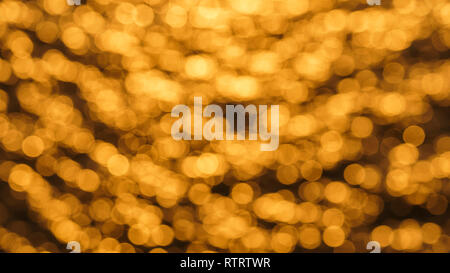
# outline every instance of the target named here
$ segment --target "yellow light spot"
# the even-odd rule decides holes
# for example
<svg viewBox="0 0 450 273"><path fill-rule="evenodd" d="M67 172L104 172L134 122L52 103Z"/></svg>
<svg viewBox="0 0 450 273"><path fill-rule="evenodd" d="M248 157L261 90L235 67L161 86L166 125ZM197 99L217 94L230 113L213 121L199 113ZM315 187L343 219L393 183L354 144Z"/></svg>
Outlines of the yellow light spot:
<svg viewBox="0 0 450 273"><path fill-rule="evenodd" d="M110 173L116 176L120 176L125 175L128 171L129 167L129 163L128 159L125 156L118 154L111 156L107 162L107 166Z"/></svg>
<svg viewBox="0 0 450 273"><path fill-rule="evenodd" d="M325 188L325 196L330 202L337 203L341 203L347 200L349 194L349 190L347 186L344 183L340 182L330 182Z"/></svg>
<svg viewBox="0 0 450 273"><path fill-rule="evenodd" d="M420 145L424 142L425 138L425 134L424 130L420 127L415 125L412 125L405 129L403 133L403 140L407 143L409 143L415 146L419 146Z"/></svg>
<svg viewBox="0 0 450 273"><path fill-rule="evenodd" d="M323 234L323 239L324 243L331 247L337 247L343 244L345 239L345 233L342 229L342 228L335 226L331 226L326 228Z"/></svg>
<svg viewBox="0 0 450 273"><path fill-rule="evenodd" d="M387 174L386 181L386 185L392 190L399 192L404 190L408 187L409 183L409 179L410 177L409 173L401 169L396 169L391 171Z"/></svg>
<svg viewBox="0 0 450 273"><path fill-rule="evenodd" d="M240 183L235 185L232 189L232 193L231 194L234 201L239 204L247 204L251 202L253 198L253 190L251 186L246 183Z"/></svg>
<svg viewBox="0 0 450 273"><path fill-rule="evenodd" d="M350 164L345 168L344 173L344 177L346 181L350 184L354 185L358 185L362 184L365 180L365 168L358 164Z"/></svg>
<svg viewBox="0 0 450 273"><path fill-rule="evenodd" d="M301 136L308 136L314 133L316 129L316 122L315 118L311 115L297 115L299 116L294 116L289 122L289 130L292 135L300 137Z"/></svg>
<svg viewBox="0 0 450 273"><path fill-rule="evenodd" d="M40 137L36 136L30 136L26 138L25 138L22 143L22 149L24 153L25 154L30 157L37 157L43 153L45 147L44 143Z"/></svg>
<svg viewBox="0 0 450 273"><path fill-rule="evenodd" d="M77 176L76 181L79 187L83 190L89 192L93 192L97 190L100 184L100 180L97 174L93 171L88 169L83 169Z"/></svg>
<svg viewBox="0 0 450 273"><path fill-rule="evenodd" d="M291 15L292 16L298 16L308 11L309 5L309 0L300 1L294 0L286 0L284 1L283 2L285 11Z"/></svg>
<svg viewBox="0 0 450 273"><path fill-rule="evenodd" d="M416 147L410 144L401 144L392 149L389 154L389 157L392 163L403 165L410 165L417 161L419 154L419 153Z"/></svg>
<svg viewBox="0 0 450 273"><path fill-rule="evenodd" d="M29 187L32 182L33 178L33 174L31 168L24 164L18 164L12 168L8 179L10 186L13 189L20 192L25 190Z"/></svg>
<svg viewBox="0 0 450 273"><path fill-rule="evenodd" d="M401 95L397 93L389 93L385 95L384 96L381 101L380 108L381 112L387 116L396 116L401 114L405 111L406 107L406 102L405 98Z"/></svg>
<svg viewBox="0 0 450 273"><path fill-rule="evenodd" d="M136 13L135 20L136 24L142 27L146 27L152 24L152 23L154 19L154 14L153 10L150 6L142 4L136 7L137 11L137 15Z"/></svg>
<svg viewBox="0 0 450 273"><path fill-rule="evenodd" d="M369 118L365 117L357 117L353 119L351 126L351 131L353 135L359 138L365 138L371 135L373 130L373 124L371 120Z"/></svg>
<svg viewBox="0 0 450 273"><path fill-rule="evenodd" d="M187 19L187 14L186 10L182 7L177 5L174 5L170 6L166 14L165 19L166 23L172 27L175 28L181 28L186 25Z"/></svg>
<svg viewBox="0 0 450 273"><path fill-rule="evenodd" d="M423 241L428 244L432 244L436 243L439 239L441 235L442 230L441 230L440 226L434 223L425 223L422 227Z"/></svg>
<svg viewBox="0 0 450 273"><path fill-rule="evenodd" d="M231 3L232 8L237 11L244 14L253 14L257 13L261 9L263 5L262 4L263 1L243 0L229 0Z"/></svg>
<svg viewBox="0 0 450 273"><path fill-rule="evenodd" d="M134 17L136 16L137 12L136 8L133 4L125 2L122 2L116 7L115 12L116 19L121 23L124 24L130 24L134 22Z"/></svg>
<svg viewBox="0 0 450 273"><path fill-rule="evenodd" d="M293 165L289 165L285 166L286 165L282 165L278 167L277 172L277 179L283 184L289 185L294 183L297 181L299 174L299 172L297 168Z"/></svg>
<svg viewBox="0 0 450 273"><path fill-rule="evenodd" d="M62 35L62 39L65 45L70 48L73 49L80 49L84 47L86 43L86 36L82 29L81 29L77 27L68 27L63 31Z"/></svg>
<svg viewBox="0 0 450 273"><path fill-rule="evenodd" d="M46 43L53 43L58 38L58 34L59 30L57 25L53 22L49 21L45 21L40 23L36 26L36 33L38 38L42 41Z"/></svg>
<svg viewBox="0 0 450 273"><path fill-rule="evenodd" d="M371 240L379 242L381 247L385 247L390 245L392 243L393 239L393 231L391 227L384 225L380 225L382 226L378 226L372 231L371 236Z"/></svg>
<svg viewBox="0 0 450 273"><path fill-rule="evenodd" d="M325 226L342 226L344 223L345 217L342 211L336 208L332 208L325 211L322 216L322 221Z"/></svg>
<svg viewBox="0 0 450 273"><path fill-rule="evenodd" d="M170 227L166 225L161 225L152 229L151 232L152 239L157 245L166 246L172 243L174 237L174 233L171 227Z"/></svg>
<svg viewBox="0 0 450 273"><path fill-rule="evenodd" d="M341 135L336 131L329 131L322 135L320 141L322 146L325 151L330 152L335 152L342 148L343 144L343 141Z"/></svg>
<svg viewBox="0 0 450 273"><path fill-rule="evenodd" d="M150 233L149 229L145 226L140 224L136 224L132 226L131 226L129 230L128 231L128 237L133 244L139 245L143 245L147 242L150 237Z"/></svg>
<svg viewBox="0 0 450 273"><path fill-rule="evenodd" d="M217 170L219 166L219 160L215 154L207 153L203 153L197 160L197 169L202 173L206 175L213 175Z"/></svg>
<svg viewBox="0 0 450 273"><path fill-rule="evenodd" d="M321 164L313 160L307 160L301 167L301 174L306 180L311 181L318 180L322 175L322 173L323 169Z"/></svg>
<svg viewBox="0 0 450 273"><path fill-rule="evenodd" d="M185 71L188 76L195 79L210 79L214 74L216 70L216 65L215 63L210 57L198 55L194 55L187 58L185 65Z"/></svg>
<svg viewBox="0 0 450 273"><path fill-rule="evenodd" d="M302 183L299 188L299 194L304 200L312 202L316 202L322 199L324 194L324 188L322 184L318 182L305 182L307 183Z"/></svg>
<svg viewBox="0 0 450 273"><path fill-rule="evenodd" d="M271 52L258 52L252 56L249 69L254 73L261 74L270 74L275 73L278 69L278 57L275 53Z"/></svg>
<svg viewBox="0 0 450 273"><path fill-rule="evenodd" d="M299 229L298 238L299 236L299 241L301 246L307 249L314 249L318 247L321 243L321 234L319 230L316 227L312 226L303 226Z"/></svg>
<svg viewBox="0 0 450 273"><path fill-rule="evenodd" d="M210 196L210 189L207 185L200 183L193 185L190 189L188 195L190 200L194 203L199 205L203 204L208 201L208 200Z"/></svg>

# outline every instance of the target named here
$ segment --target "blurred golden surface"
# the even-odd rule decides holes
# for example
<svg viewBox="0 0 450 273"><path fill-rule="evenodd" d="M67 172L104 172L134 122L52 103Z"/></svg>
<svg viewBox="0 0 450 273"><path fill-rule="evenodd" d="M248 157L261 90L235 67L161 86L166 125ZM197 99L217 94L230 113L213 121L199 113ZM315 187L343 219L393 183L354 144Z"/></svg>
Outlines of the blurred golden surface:
<svg viewBox="0 0 450 273"><path fill-rule="evenodd" d="M86 0L79 6L69 6L65 0L11 1L3 0L0 5L0 250L6 252L66 252L67 241L79 241L83 252L367 252L366 243L378 240L384 252L450 252L450 220L448 206L450 194L450 111L450 2L445 0L382 0L382 6L370 6L363 0ZM280 147L274 152L260 152L258 141L175 141L170 135L172 107L178 104L192 105L194 96L202 96L204 104L280 104Z"/></svg>

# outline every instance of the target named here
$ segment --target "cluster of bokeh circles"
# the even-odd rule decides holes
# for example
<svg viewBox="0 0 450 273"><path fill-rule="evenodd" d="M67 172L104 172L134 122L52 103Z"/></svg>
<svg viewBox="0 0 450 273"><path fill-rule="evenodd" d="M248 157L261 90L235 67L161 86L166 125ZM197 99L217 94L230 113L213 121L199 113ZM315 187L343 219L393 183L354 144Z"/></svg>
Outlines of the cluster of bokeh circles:
<svg viewBox="0 0 450 273"><path fill-rule="evenodd" d="M0 4L0 249L5 252L66 252L67 241L79 241L83 252L366 252L368 241L379 241L383 252L450 252L450 220L448 206L450 195L450 60L450 2L443 0L382 0L382 6L370 6L363 0L88 0L77 6L69 6L66 0L45 0L29 1L3 0ZM279 105L280 146L276 151L260 151L260 141L175 141L171 136L171 109L178 104L192 105L194 96L203 97L203 104L234 104Z"/></svg>

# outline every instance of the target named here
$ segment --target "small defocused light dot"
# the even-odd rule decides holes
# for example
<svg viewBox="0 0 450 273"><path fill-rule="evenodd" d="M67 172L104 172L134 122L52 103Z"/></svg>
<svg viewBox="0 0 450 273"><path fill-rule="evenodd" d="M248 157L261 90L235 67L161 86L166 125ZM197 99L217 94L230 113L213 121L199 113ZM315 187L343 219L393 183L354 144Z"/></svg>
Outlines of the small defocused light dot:
<svg viewBox="0 0 450 273"><path fill-rule="evenodd" d="M325 229L323 235L323 240L326 245L333 247L337 247L343 244L345 239L345 234L343 230L339 227L335 226L330 226Z"/></svg>
<svg viewBox="0 0 450 273"><path fill-rule="evenodd" d="M319 230L316 227L312 226L304 226L299 229L298 238L299 236L299 241L301 246L307 249L314 249L318 247L320 245L321 241L321 234Z"/></svg>
<svg viewBox="0 0 450 273"><path fill-rule="evenodd" d="M372 122L369 118L365 117L357 117L352 121L351 126L351 130L353 135L359 138L365 138L371 135L371 134L373 130L373 126Z"/></svg>
<svg viewBox="0 0 450 273"><path fill-rule="evenodd" d="M413 144L414 146L418 146L422 144L424 142L425 138L425 134L424 130L420 127L415 125L411 125L413 126L410 126L403 131L403 140L407 143Z"/></svg>
<svg viewBox="0 0 450 273"><path fill-rule="evenodd" d="M231 194L234 201L239 204L247 204L251 202L253 198L253 190L251 186L246 183L239 183L232 188L232 192Z"/></svg>
<svg viewBox="0 0 450 273"><path fill-rule="evenodd" d="M330 202L337 203L341 203L347 200L347 199L349 195L349 190L347 186L344 183L340 182L330 182L325 188L325 196Z"/></svg>
<svg viewBox="0 0 450 273"><path fill-rule="evenodd" d="M129 167L129 163L128 159L125 156L118 154L112 156L108 159L107 164L108 169L113 175L120 176L125 175L128 171Z"/></svg>
<svg viewBox="0 0 450 273"><path fill-rule="evenodd" d="M37 157L43 153L44 149L44 143L40 137L36 136L30 136L26 138L25 138L22 143L22 149L24 153L25 154L30 157Z"/></svg>
<svg viewBox="0 0 450 273"><path fill-rule="evenodd" d="M371 235L371 239L380 243L381 247L385 247L390 245L392 243L393 237L393 231L391 227L384 225L380 225L382 226L378 226L372 231Z"/></svg>
<svg viewBox="0 0 450 273"><path fill-rule="evenodd" d="M97 190L100 184L100 180L98 176L94 171L87 169L85 169L80 172L77 176L76 181L79 187L83 190L89 192L93 192Z"/></svg>

